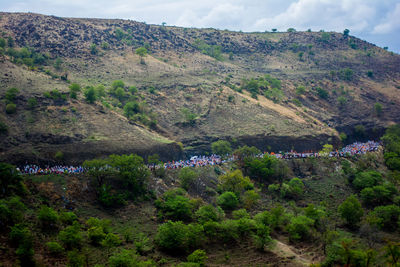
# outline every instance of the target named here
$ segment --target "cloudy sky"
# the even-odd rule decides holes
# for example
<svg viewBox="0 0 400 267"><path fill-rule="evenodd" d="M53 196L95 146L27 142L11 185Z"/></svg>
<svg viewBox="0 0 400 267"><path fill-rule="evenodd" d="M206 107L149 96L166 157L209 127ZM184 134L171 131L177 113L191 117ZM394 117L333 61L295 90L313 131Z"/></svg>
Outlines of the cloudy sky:
<svg viewBox="0 0 400 267"><path fill-rule="evenodd" d="M189 27L209 27L239 31L269 31L273 28L283 31L291 27L300 30L312 29L314 31L324 30L341 32L346 28L350 29L350 34L383 47L388 46L390 51L400 52L400 0L264 0L130 0L12 0L0 0L0 11L15 12L29 12L68 17L118 18L135 20L153 24L160 24L164 22L170 25Z"/></svg>

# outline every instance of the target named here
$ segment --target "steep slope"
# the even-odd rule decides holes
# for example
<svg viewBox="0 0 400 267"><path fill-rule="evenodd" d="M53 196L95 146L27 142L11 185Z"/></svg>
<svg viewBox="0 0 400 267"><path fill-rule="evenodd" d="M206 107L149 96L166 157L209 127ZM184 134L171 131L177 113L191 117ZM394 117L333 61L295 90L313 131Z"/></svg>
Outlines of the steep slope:
<svg viewBox="0 0 400 267"><path fill-rule="evenodd" d="M38 155L65 149L84 153L85 157L91 157L105 153L136 151L161 151L166 142L183 142L187 153L209 150L209 143L219 139L227 139L237 144L250 144L274 150L294 148L300 150L318 149L325 142L339 144L338 132L346 132L349 140L377 137L387 125L399 121L400 109L399 78L400 56L389 52L354 37L336 33L313 32L273 33L247 33L223 31L211 29L193 29L152 25L131 21L117 20L61 18L28 13L1 13L0 28L5 36L11 36L15 41L17 47L32 47L36 52L47 53L49 60L39 68L13 64L11 56L3 56L0 68L1 93L14 86L21 89L20 107L31 96L39 97L45 92L55 88L67 93L69 84L59 77L87 86L104 84L108 90L113 80L123 80L127 85L139 88L139 96L157 116L157 127L151 129L138 122L123 118L122 104L107 96L105 100L116 107L111 109L103 108L104 102L90 105L85 102L82 96L76 100L67 100L64 104L81 111L75 128L69 123L59 123L58 133L51 132L47 122L53 125L55 119L65 115L53 114L53 121L39 112L34 124L44 126L33 129L20 112L15 115L1 115L3 120L10 126L8 137L3 139L3 158L9 156L11 151L26 150L16 140L22 140L31 146L35 141L23 136L53 134L57 136L67 135L71 137L58 146L45 139L35 140L42 148ZM243 79L262 77L267 74L279 79L281 83L278 99L261 91L256 100L252 97ZM146 47L151 53L142 58L134 52L138 47ZM58 57L63 61L61 68L52 66ZM379 102L383 111L377 112L373 106ZM49 104L43 99L39 103L40 109ZM191 121L185 116L185 112L193 117ZM304 91L298 90L303 85ZM271 90L270 84L266 90Z"/></svg>

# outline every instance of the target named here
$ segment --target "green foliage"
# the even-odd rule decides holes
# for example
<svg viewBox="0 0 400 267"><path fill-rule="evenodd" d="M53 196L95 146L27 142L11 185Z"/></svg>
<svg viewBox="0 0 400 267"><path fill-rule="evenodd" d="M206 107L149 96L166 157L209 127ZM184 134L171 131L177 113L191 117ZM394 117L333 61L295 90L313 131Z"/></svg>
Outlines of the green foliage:
<svg viewBox="0 0 400 267"><path fill-rule="evenodd" d="M0 199L0 226L4 227L8 225L12 225L18 223L22 221L24 217L24 213L26 209L25 205L22 203L20 198L16 196L15 196L8 199Z"/></svg>
<svg viewBox="0 0 400 267"><path fill-rule="evenodd" d="M227 141L223 140L219 140L214 142L211 144L212 153L216 154L217 155L224 156L231 153L232 151L231 144Z"/></svg>
<svg viewBox="0 0 400 267"><path fill-rule="evenodd" d="M149 262L145 262L140 260L139 256L136 254L134 250L130 250L124 249L122 251L114 253L109 259L108 262L108 266L111 267L138 267L153 266L149 264L151 263Z"/></svg>
<svg viewBox="0 0 400 267"><path fill-rule="evenodd" d="M204 224L207 222L211 221L218 222L222 220L224 218L225 214L223 210L219 207L215 207L210 204L201 207L196 211L195 216L200 224Z"/></svg>
<svg viewBox="0 0 400 267"><path fill-rule="evenodd" d="M139 156L134 154L128 155L113 155L109 156L110 165L119 171L117 173L124 183L129 191L131 198L135 198L146 193L147 189L147 182L150 174L149 170L145 164L143 158Z"/></svg>
<svg viewBox="0 0 400 267"><path fill-rule="evenodd" d="M302 105L301 101L299 99L295 98L291 100L293 101L292 102L298 107L301 107Z"/></svg>
<svg viewBox="0 0 400 267"><path fill-rule="evenodd" d="M352 183L357 189L361 190L368 187L372 187L382 182L382 176L379 172L375 171L364 171L366 172L361 172L357 174L356 174L355 178Z"/></svg>
<svg viewBox="0 0 400 267"><path fill-rule="evenodd" d="M339 135L341 142L345 142L347 139L347 135L343 132L342 131Z"/></svg>
<svg viewBox="0 0 400 267"><path fill-rule="evenodd" d="M303 194L304 189L304 185L300 178L293 178L286 184L287 183L282 183L280 191L280 193L282 197L297 198L301 197Z"/></svg>
<svg viewBox="0 0 400 267"><path fill-rule="evenodd" d="M238 209L240 210L236 210L232 212L232 217L237 220L243 218L250 219L250 216L246 210L247 209Z"/></svg>
<svg viewBox="0 0 400 267"><path fill-rule="evenodd" d="M216 59L216 60L221 61L224 59L222 55L222 50L221 46L217 45L212 45L206 44L204 40L198 39L194 42L193 46L199 50L201 51L201 53L205 54Z"/></svg>
<svg viewBox="0 0 400 267"><path fill-rule="evenodd" d="M236 208L239 203L237 196L232 192L224 192L224 193L220 195L217 199L217 201L218 205L222 207L225 210L231 210Z"/></svg>
<svg viewBox="0 0 400 267"><path fill-rule="evenodd" d="M198 115L192 112L189 109L185 108L180 109L181 113L184 118L185 122L190 124L193 125L195 124L198 117Z"/></svg>
<svg viewBox="0 0 400 267"><path fill-rule="evenodd" d="M318 153L323 157L329 157L330 152L333 151L333 146L329 144L325 144L324 146L323 144L323 149Z"/></svg>
<svg viewBox="0 0 400 267"><path fill-rule="evenodd" d="M99 54L98 53L97 45L93 43L90 45L90 53L93 55Z"/></svg>
<svg viewBox="0 0 400 267"><path fill-rule="evenodd" d="M374 104L374 108L375 114L379 117L381 117L383 109L383 108L382 104L378 103L376 103Z"/></svg>
<svg viewBox="0 0 400 267"><path fill-rule="evenodd" d="M301 95L305 94L306 90L305 86L298 86L296 89L296 93L297 95Z"/></svg>
<svg viewBox="0 0 400 267"><path fill-rule="evenodd" d="M243 205L246 209L250 209L253 208L254 205L256 205L261 197L260 196L255 190L247 190L249 191L245 191L242 197L242 201Z"/></svg>
<svg viewBox="0 0 400 267"><path fill-rule="evenodd" d="M25 242L32 242L33 237L31 232L28 227L24 224L22 223L18 223L20 224L16 224L10 228L11 230L9 234L10 239L13 244L17 245L17 246L22 244Z"/></svg>
<svg viewBox="0 0 400 267"><path fill-rule="evenodd" d="M0 162L0 196L4 197L9 195L13 193L22 193L24 188L23 184L22 183L22 178L14 166L10 164Z"/></svg>
<svg viewBox="0 0 400 267"><path fill-rule="evenodd" d="M54 62L54 68L57 70L61 70L61 66L63 62L62 62L61 58L57 58Z"/></svg>
<svg viewBox="0 0 400 267"><path fill-rule="evenodd" d="M37 65L42 65L46 64L48 60L48 56L45 54L38 53L31 48L25 47L18 49L12 48L12 46L10 46L10 42L12 43L15 41L11 38L9 38L8 41L9 47L11 47L6 50L6 54L9 55L12 61L13 62L17 64L23 64L29 67L33 67Z"/></svg>
<svg viewBox="0 0 400 267"><path fill-rule="evenodd" d="M337 101L339 105L339 107L344 107L346 104L348 100L347 98L343 96L339 96L337 99Z"/></svg>
<svg viewBox="0 0 400 267"><path fill-rule="evenodd" d="M287 31L287 32L291 33L292 32L296 32L296 29L292 28L288 28Z"/></svg>
<svg viewBox="0 0 400 267"><path fill-rule="evenodd" d="M248 171L249 174L251 178L256 179L261 182L271 182L273 178L278 178L277 175L278 173L276 172L279 160L275 157L273 156L265 155L261 158L254 158L245 160L245 162L244 166Z"/></svg>
<svg viewBox="0 0 400 267"><path fill-rule="evenodd" d="M90 229L92 227L97 227L101 228L101 230L105 233L109 233L111 229L110 227L111 225L111 220L107 219L99 219L95 217L90 217L86 222L86 223Z"/></svg>
<svg viewBox="0 0 400 267"><path fill-rule="evenodd" d="M105 247L113 247L117 246L121 244L121 241L118 235L111 233L107 233L104 237L102 241L101 240L101 245Z"/></svg>
<svg viewBox="0 0 400 267"><path fill-rule="evenodd" d="M283 100L284 94L281 88L281 81L267 74L263 77L247 79L242 79L242 84L240 88L242 90L246 90L251 93L253 98L257 98L257 95L262 94L267 98L275 102L279 102Z"/></svg>
<svg viewBox="0 0 400 267"><path fill-rule="evenodd" d="M33 109L37 106L37 102L36 98L32 97L30 98L29 98L27 102L28 106L29 109Z"/></svg>
<svg viewBox="0 0 400 267"><path fill-rule="evenodd" d="M77 97L77 94L81 91L81 87L80 85L76 83L72 83L69 87L70 91L70 97L74 99L78 98Z"/></svg>
<svg viewBox="0 0 400 267"><path fill-rule="evenodd" d="M200 249L196 249L192 254L188 255L187 260L189 262L196 263L200 265L200 266L204 266L207 259L208 258L205 251Z"/></svg>
<svg viewBox="0 0 400 267"><path fill-rule="evenodd" d="M399 227L398 223L400 218L400 207L392 204L393 205L380 206L375 208L372 213L371 215L375 217L376 219L376 224L382 229L394 231L395 230Z"/></svg>
<svg viewBox="0 0 400 267"><path fill-rule="evenodd" d="M180 169L178 176L181 182L181 187L185 189L186 190L188 190L198 176L196 172L193 168L187 167Z"/></svg>
<svg viewBox="0 0 400 267"><path fill-rule="evenodd" d="M257 226L255 234L253 234L253 241L256 248L262 251L264 251L265 246L266 246L272 243L272 239L270 235L270 229L267 225L261 224L257 224Z"/></svg>
<svg viewBox="0 0 400 267"><path fill-rule="evenodd" d="M6 46L6 40L4 38L0 38L0 48L3 48L3 50Z"/></svg>
<svg viewBox="0 0 400 267"><path fill-rule="evenodd" d="M141 57L145 57L147 55L148 51L145 47L140 47L136 49L135 52L135 53Z"/></svg>
<svg viewBox="0 0 400 267"><path fill-rule="evenodd" d="M343 32L343 34L346 38L349 34L350 30L349 29L345 29Z"/></svg>
<svg viewBox="0 0 400 267"><path fill-rule="evenodd" d="M309 205L305 208L304 209L304 214L309 218L313 220L314 220L314 226L317 227L321 227L321 220L326 217L326 212L324 207L318 207L313 204L307 204Z"/></svg>
<svg viewBox="0 0 400 267"><path fill-rule="evenodd" d="M16 99L18 92L19 94L19 89L13 87L13 88L8 89L5 94L6 103L13 103Z"/></svg>
<svg viewBox="0 0 400 267"><path fill-rule="evenodd" d="M136 114L141 112L140 105L137 101L131 101L126 103L123 109L124 109L124 115L129 118L130 118Z"/></svg>
<svg viewBox="0 0 400 267"><path fill-rule="evenodd" d="M64 155L62 151L57 151L55 154L54 158L59 161L63 160L64 159Z"/></svg>
<svg viewBox="0 0 400 267"><path fill-rule="evenodd" d="M254 146L250 147L246 146L241 146L243 147L240 147L233 152L233 154L239 166L243 167L245 163L249 160L252 160L249 158L253 158L261 153L261 151L255 147Z"/></svg>
<svg viewBox="0 0 400 267"><path fill-rule="evenodd" d="M9 133L8 132L8 128L7 124L1 121L0 122L0 135L3 134Z"/></svg>
<svg viewBox="0 0 400 267"><path fill-rule="evenodd" d="M366 205L372 206L376 206L385 204L389 203L392 199L394 194L397 193L397 190L393 184L389 183L385 183L384 185L379 185L365 188L360 192L361 198Z"/></svg>
<svg viewBox="0 0 400 267"><path fill-rule="evenodd" d="M338 211L343 219L345 220L350 227L354 227L360 222L364 212L359 201L355 195L351 195L338 207Z"/></svg>
<svg viewBox="0 0 400 267"><path fill-rule="evenodd" d="M10 103L6 105L6 113L8 114L12 114L16 113L16 104L12 103Z"/></svg>
<svg viewBox="0 0 400 267"><path fill-rule="evenodd" d="M400 243L398 242L388 242L386 246L385 247L385 257L387 258L387 262L391 265L389 266L397 266L400 261Z"/></svg>
<svg viewBox="0 0 400 267"><path fill-rule="evenodd" d="M58 242L52 241L51 242L47 242L46 245L47 248L50 253L57 256L62 254L64 251L64 249Z"/></svg>
<svg viewBox="0 0 400 267"><path fill-rule="evenodd" d="M188 251L190 249L196 248L204 241L204 236L203 227L199 225L195 225L191 224L187 225L183 224L181 221L175 222L170 221L159 226L155 239L156 244L162 249L167 251L171 253L176 253Z"/></svg>
<svg viewBox="0 0 400 267"><path fill-rule="evenodd" d="M354 135L359 138L364 138L366 133L365 132L365 127L362 125L356 125L354 128Z"/></svg>
<svg viewBox="0 0 400 267"><path fill-rule="evenodd" d="M112 190L111 186L104 184L103 184L99 187L98 192L98 200L102 206L107 207L117 207L123 205L125 202L126 195L118 193L114 190Z"/></svg>
<svg viewBox="0 0 400 267"><path fill-rule="evenodd" d="M68 261L67 266L70 267L84 267L85 265L85 259L84 255L83 255L76 250L72 250L67 253L67 257Z"/></svg>
<svg viewBox="0 0 400 267"><path fill-rule="evenodd" d="M74 223L73 222L78 220L78 218L74 212L61 212L59 217L60 221L64 224L70 225Z"/></svg>
<svg viewBox="0 0 400 267"><path fill-rule="evenodd" d="M292 217L292 218L288 226L287 225L287 230L289 234L289 238L291 241L295 241L304 240L310 237L311 235L311 229L314 224L314 220L311 219L303 215L301 215L296 217Z"/></svg>
<svg viewBox="0 0 400 267"><path fill-rule="evenodd" d="M46 206L42 206L39 211L38 214L38 218L40 221L43 227L48 228L46 227L54 228L58 222L59 220L59 216L57 212L53 209L50 207Z"/></svg>
<svg viewBox="0 0 400 267"><path fill-rule="evenodd" d="M140 233L136 235L134 239L134 245L137 252L141 255L143 255L147 253L152 249L151 242L147 235L143 233Z"/></svg>
<svg viewBox="0 0 400 267"><path fill-rule="evenodd" d="M328 43L330 41L331 37L331 36L330 34L326 32L322 32L320 37L320 41L326 43Z"/></svg>
<svg viewBox="0 0 400 267"><path fill-rule="evenodd" d="M324 100L328 99L329 95L328 91L325 91L327 90L320 88L322 87L316 87L315 89L317 96L321 98L322 99L326 99Z"/></svg>
<svg viewBox="0 0 400 267"><path fill-rule="evenodd" d="M181 189L177 189L175 190L170 190L164 193L162 197L155 202L156 207L159 209L159 214L160 216L174 220L181 220L186 221L191 220L192 216L192 206L190 200L185 196L185 192Z"/></svg>
<svg viewBox="0 0 400 267"><path fill-rule="evenodd" d="M103 240L106 236L106 235L104 232L102 227L98 226L92 226L94 227L90 227L87 231L87 235L91 243L95 245L99 245Z"/></svg>
<svg viewBox="0 0 400 267"><path fill-rule="evenodd" d="M93 86L89 86L85 88L84 94L85 98L88 103L93 104L97 99L96 91L94 87Z"/></svg>
<svg viewBox="0 0 400 267"><path fill-rule="evenodd" d="M61 242L65 245L67 249L78 248L80 247L83 240L83 237L80 231L80 227L79 223L75 222L71 226L67 226L64 230L60 231L58 237Z"/></svg>
<svg viewBox="0 0 400 267"><path fill-rule="evenodd" d="M342 80L349 81L353 80L353 77L354 73L352 69L348 68L343 68L345 69L342 69L338 72L339 76Z"/></svg>
<svg viewBox="0 0 400 267"><path fill-rule="evenodd" d="M221 191L229 191L234 193L238 196L240 196L240 194L246 190L250 190L254 188L254 184L250 181L249 177L244 177L240 169L234 170L236 171L226 173L225 175L220 175L219 179L221 183L219 187Z"/></svg>

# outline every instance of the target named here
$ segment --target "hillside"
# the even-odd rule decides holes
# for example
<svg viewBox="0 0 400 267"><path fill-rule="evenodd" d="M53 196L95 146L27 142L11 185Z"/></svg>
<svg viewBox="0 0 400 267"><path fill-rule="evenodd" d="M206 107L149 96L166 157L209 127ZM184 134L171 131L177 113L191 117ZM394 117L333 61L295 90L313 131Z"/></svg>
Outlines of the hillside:
<svg viewBox="0 0 400 267"><path fill-rule="evenodd" d="M379 137L388 125L399 122L400 114L400 56L354 37L332 32L245 33L206 29L197 29L152 25L126 20L62 18L29 13L2 13L0 15L0 32L6 42L0 56L0 94L2 98L0 119L8 131L2 131L0 159L18 162L27 160L52 161L57 151L62 151L64 161L81 162L85 159L113 153L138 153L142 155L157 153L164 159L178 158L185 154L210 151L210 143L219 139L226 139L237 145L255 145L264 150L317 150L325 143L339 144L345 142ZM91 104L84 99L85 87L103 85L104 94ZM16 112L6 114L6 91L14 87L20 90L12 102L16 104ZM69 97L71 83L78 83L83 88L76 100ZM128 102L137 102L141 107L131 115L125 115L124 108ZM124 81L119 97L112 86L115 80ZM140 55L135 51L143 46L148 54ZM29 107L29 98L36 98L37 105ZM54 96L49 92L55 89L62 95ZM339 133L345 133L348 138L340 140Z"/></svg>

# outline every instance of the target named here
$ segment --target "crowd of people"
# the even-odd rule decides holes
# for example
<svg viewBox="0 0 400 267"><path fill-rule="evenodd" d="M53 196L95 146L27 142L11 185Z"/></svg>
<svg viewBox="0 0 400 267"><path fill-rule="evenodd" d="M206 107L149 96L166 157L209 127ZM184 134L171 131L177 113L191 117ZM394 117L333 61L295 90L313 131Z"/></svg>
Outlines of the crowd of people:
<svg viewBox="0 0 400 267"><path fill-rule="evenodd" d="M26 165L20 168L16 168L23 174L33 174L37 175L42 174L65 174L63 173L72 174L82 173L86 170L81 166L76 166L78 167L72 166L66 166L58 165L50 167L51 166L43 167L43 168L37 165L29 164Z"/></svg>
<svg viewBox="0 0 400 267"><path fill-rule="evenodd" d="M264 153L258 156L270 155L280 159L303 158L327 156L330 157L345 157L364 154L368 152L377 151L381 145L381 142L368 141L363 143L357 142L346 146L339 150L329 152L329 154L323 156L321 152L301 152L301 153L293 151L288 152L270 153ZM149 169L156 169L160 168L169 169L178 169L186 167L198 167L219 165L227 161L233 161L235 157L231 157L224 161L219 155L213 155L209 156L194 156L187 160L171 161L157 165L153 164L147 165ZM29 164L17 169L23 174L31 174L35 175L44 174L77 174L85 172L85 168L81 166L67 166L57 165L52 167L48 166L43 168L36 165Z"/></svg>

